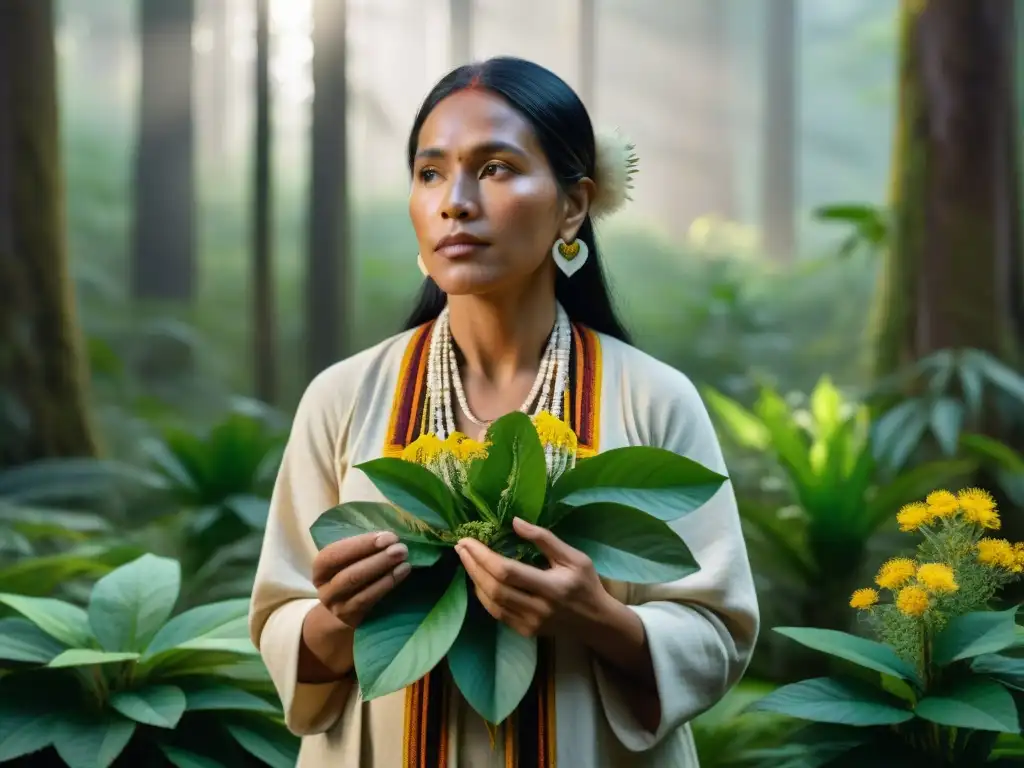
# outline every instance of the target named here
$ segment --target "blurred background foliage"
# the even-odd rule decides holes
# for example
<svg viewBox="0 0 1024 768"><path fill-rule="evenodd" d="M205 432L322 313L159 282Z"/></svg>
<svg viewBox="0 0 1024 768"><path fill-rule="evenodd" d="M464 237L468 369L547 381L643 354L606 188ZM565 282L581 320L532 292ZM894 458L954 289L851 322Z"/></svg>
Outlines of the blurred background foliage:
<svg viewBox="0 0 1024 768"><path fill-rule="evenodd" d="M687 373L700 387L720 433L741 507L766 627L748 677L727 699L694 722L703 766L753 765L786 739L795 723L741 710L776 685L806 676L816 662L767 630L778 623L852 629L846 594L903 544L893 535L896 507L936 487L981 484L999 497L1009 538L1024 539L1024 379L1020 375L1024 265L1021 248L1018 0L976 4L1000 20L988 24L956 0L664 0L581 0L559 4L489 0L139 0L132 2L10 0L0 14L0 79L39 97L0 106L0 160L13 134L16 162L0 172L0 593L87 605L96 581L150 552L181 563L177 612L248 595L291 411L315 371L398 330L418 284L415 241L406 213L405 132L424 93L452 64L506 52L555 68L577 89L600 126L618 126L637 142L642 162L635 202L598 233L618 304L640 347ZM216 757L228 764L294 765L294 746L274 718L236 723L231 702L211 728L235 745ZM215 673L241 680L266 705L275 699L236 622ZM0 678L16 681L57 656L15 654L11 633L26 632L9 601L0 622ZM24 713L0 699L0 763L33 741ZM923 56L966 50L932 82L920 76ZM156 741L172 765L197 765L177 747ZM58 744L32 758L71 763ZM952 113L947 133L919 130ZM94 754L79 764L111 764Z"/></svg>

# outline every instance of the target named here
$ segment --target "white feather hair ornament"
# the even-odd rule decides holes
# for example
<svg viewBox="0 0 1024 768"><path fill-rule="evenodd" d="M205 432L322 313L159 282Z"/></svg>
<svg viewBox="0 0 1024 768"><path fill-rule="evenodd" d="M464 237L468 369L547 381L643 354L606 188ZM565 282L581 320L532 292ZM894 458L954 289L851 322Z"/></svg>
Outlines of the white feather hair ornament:
<svg viewBox="0 0 1024 768"><path fill-rule="evenodd" d="M632 200L630 193L634 187L633 178L637 171L639 159L635 151L635 146L618 131L599 132L595 135L596 149L595 176L596 194L590 205L590 215L594 218L606 217L618 211L628 200Z"/></svg>

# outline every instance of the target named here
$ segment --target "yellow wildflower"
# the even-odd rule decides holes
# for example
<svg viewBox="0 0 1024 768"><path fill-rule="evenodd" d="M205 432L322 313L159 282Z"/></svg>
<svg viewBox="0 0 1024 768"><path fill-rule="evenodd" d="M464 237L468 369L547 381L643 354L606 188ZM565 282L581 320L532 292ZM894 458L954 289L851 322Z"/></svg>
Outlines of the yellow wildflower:
<svg viewBox="0 0 1024 768"><path fill-rule="evenodd" d="M932 521L932 515L927 505L920 502L914 502L903 506L899 511L897 515L897 519L901 531L906 532L914 531Z"/></svg>
<svg viewBox="0 0 1024 768"><path fill-rule="evenodd" d="M574 451L577 446L577 436L568 424L547 411L541 411L532 419L542 444Z"/></svg>
<svg viewBox="0 0 1024 768"><path fill-rule="evenodd" d="M428 433L421 436L404 448L401 456L403 460L425 466L436 460L438 456L445 451L445 444L434 434Z"/></svg>
<svg viewBox="0 0 1024 768"><path fill-rule="evenodd" d="M1024 543L1018 542L1013 545L1014 557L1014 563L1011 569L1014 573L1020 573L1024 572Z"/></svg>
<svg viewBox="0 0 1024 768"><path fill-rule="evenodd" d="M900 590L896 598L896 606L899 611L905 615L913 617L920 617L926 612L930 604L928 593L922 587L915 585L911 585Z"/></svg>
<svg viewBox="0 0 1024 768"><path fill-rule="evenodd" d="M468 437L464 434L460 432L454 432L444 441L444 449L461 462L468 463L479 458L486 458L487 454L487 449L484 444Z"/></svg>
<svg viewBox="0 0 1024 768"><path fill-rule="evenodd" d="M994 500L990 493L982 489L976 488L968 488L958 493L958 503L963 512L964 518L985 528L993 530L999 530L1001 524Z"/></svg>
<svg viewBox="0 0 1024 768"><path fill-rule="evenodd" d="M952 567L942 563L926 563L919 567L917 573L917 580L933 593L948 592L954 592L959 589Z"/></svg>
<svg viewBox="0 0 1024 768"><path fill-rule="evenodd" d="M892 590L898 589L913 578L917 570L916 562L907 558L894 558L883 564L879 570L875 580L878 586Z"/></svg>
<svg viewBox="0 0 1024 768"><path fill-rule="evenodd" d="M941 518L952 517L957 511L960 506L957 496L946 490L939 490L928 494L925 501L929 514L936 518Z"/></svg>
<svg viewBox="0 0 1024 768"><path fill-rule="evenodd" d="M855 591L852 596L849 603L850 607L860 610L868 609L878 603L879 599L879 594L874 588L863 588Z"/></svg>
<svg viewBox="0 0 1024 768"><path fill-rule="evenodd" d="M984 565L1012 570L1017 563L1016 553L1010 543L1004 539L983 538L977 543L978 561Z"/></svg>

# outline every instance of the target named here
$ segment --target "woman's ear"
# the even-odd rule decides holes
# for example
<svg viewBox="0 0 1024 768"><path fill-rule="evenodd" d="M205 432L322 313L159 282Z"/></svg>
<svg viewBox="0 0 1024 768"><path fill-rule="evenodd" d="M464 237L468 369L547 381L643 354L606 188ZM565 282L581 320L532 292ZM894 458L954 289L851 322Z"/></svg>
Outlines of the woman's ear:
<svg viewBox="0 0 1024 768"><path fill-rule="evenodd" d="M563 202L563 221L558 233L565 242L570 243L574 241L589 211L590 205L596 192L596 185L590 178L584 177L565 194Z"/></svg>

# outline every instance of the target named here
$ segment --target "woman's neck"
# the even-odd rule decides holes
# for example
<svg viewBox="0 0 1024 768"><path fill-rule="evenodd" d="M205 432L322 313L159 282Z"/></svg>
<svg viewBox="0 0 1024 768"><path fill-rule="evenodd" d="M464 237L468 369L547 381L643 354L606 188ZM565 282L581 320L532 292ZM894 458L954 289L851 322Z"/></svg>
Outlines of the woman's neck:
<svg viewBox="0 0 1024 768"><path fill-rule="evenodd" d="M462 355L466 371L472 376L498 385L516 378L525 371L536 370L556 319L556 302L553 290L544 291L534 288L518 296L474 296L470 295L449 297L451 334Z"/></svg>

